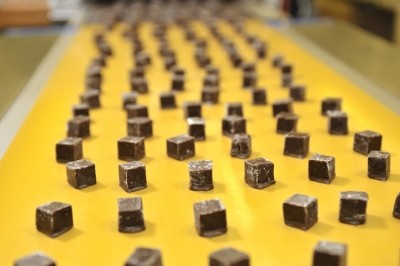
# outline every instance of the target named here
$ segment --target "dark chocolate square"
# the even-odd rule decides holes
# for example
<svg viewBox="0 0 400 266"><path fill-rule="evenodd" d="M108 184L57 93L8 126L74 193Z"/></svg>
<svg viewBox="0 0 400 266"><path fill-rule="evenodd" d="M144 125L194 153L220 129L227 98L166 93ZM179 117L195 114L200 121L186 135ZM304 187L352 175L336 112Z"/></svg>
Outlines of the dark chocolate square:
<svg viewBox="0 0 400 266"><path fill-rule="evenodd" d="M224 118L223 117L222 124L222 129L223 135L225 135L231 137L236 134L246 134L246 119L240 116L235 115L231 115Z"/></svg>
<svg viewBox="0 0 400 266"><path fill-rule="evenodd" d="M121 188L128 193L139 190L147 188L146 169L145 165L141 162L137 161L127 163L119 165L119 183Z"/></svg>
<svg viewBox="0 0 400 266"><path fill-rule="evenodd" d="M147 106L139 104L128 104L125 108L127 114L127 118L145 117L148 117L148 110Z"/></svg>
<svg viewBox="0 0 400 266"><path fill-rule="evenodd" d="M149 92L147 79L143 77L135 77L131 79L131 90L137 92L141 94L145 94Z"/></svg>
<svg viewBox="0 0 400 266"><path fill-rule="evenodd" d="M400 193L398 193L396 197L393 209L393 214L392 212L394 218L400 219Z"/></svg>
<svg viewBox="0 0 400 266"><path fill-rule="evenodd" d="M253 89L252 92L252 104L255 105L266 105L267 103L267 93L266 89L262 88L257 88L259 89Z"/></svg>
<svg viewBox="0 0 400 266"><path fill-rule="evenodd" d="M146 117L136 117L134 118L129 118L127 121L127 135L130 136L143 137L148 138L152 136L153 134L152 120Z"/></svg>
<svg viewBox="0 0 400 266"><path fill-rule="evenodd" d="M281 112L276 116L277 120L276 132L280 134L285 134L291 132L296 132L297 130L297 125L298 117L296 114L285 112Z"/></svg>
<svg viewBox="0 0 400 266"><path fill-rule="evenodd" d="M62 140L56 144L56 158L57 162L65 163L82 159L83 155L82 146L82 139L80 138L69 137Z"/></svg>
<svg viewBox="0 0 400 266"><path fill-rule="evenodd" d="M200 102L184 102L183 106L184 108L184 110L185 118L194 117L202 117L202 107Z"/></svg>
<svg viewBox="0 0 400 266"><path fill-rule="evenodd" d="M321 114L323 115L327 115L328 111L341 111L342 107L342 99L340 98L325 98L321 103Z"/></svg>
<svg viewBox="0 0 400 266"><path fill-rule="evenodd" d="M203 103L210 104L217 104L219 101L219 89L214 87L204 87L201 93L201 98Z"/></svg>
<svg viewBox="0 0 400 266"><path fill-rule="evenodd" d="M195 156L195 144L194 142L195 138L191 136L182 134L184 135L178 135L178 136L167 139L167 154L168 156L177 160L184 160L192 157Z"/></svg>
<svg viewBox="0 0 400 266"><path fill-rule="evenodd" d="M217 75L213 74L207 74L203 81L203 86L206 87L214 87L218 88L219 86L219 77Z"/></svg>
<svg viewBox="0 0 400 266"><path fill-rule="evenodd" d="M347 135L348 133L348 118L346 113L339 111L328 111L327 116L328 114L328 130L329 134L334 135Z"/></svg>
<svg viewBox="0 0 400 266"><path fill-rule="evenodd" d="M56 266L56 262L51 258L40 252L36 252L34 253L20 258L14 262L14 266Z"/></svg>
<svg viewBox="0 0 400 266"><path fill-rule="evenodd" d="M327 156L318 154L314 154L309 160L308 165L308 171L309 179L313 181L328 184L332 182L336 175L335 172L335 158L331 156Z"/></svg>
<svg viewBox="0 0 400 266"><path fill-rule="evenodd" d="M195 219L195 225L197 232L200 236L207 237L214 237L223 234L227 232L227 227L226 212L225 208L221 202L217 199L213 199L195 203L193 206Z"/></svg>
<svg viewBox="0 0 400 266"><path fill-rule="evenodd" d="M293 101L305 101L306 89L307 88L303 85L294 85L290 86L290 96Z"/></svg>
<svg viewBox="0 0 400 266"><path fill-rule="evenodd" d="M230 156L242 159L244 159L248 158L251 155L252 149L251 137L249 135L245 134L235 134L232 139Z"/></svg>
<svg viewBox="0 0 400 266"><path fill-rule="evenodd" d="M184 84L185 80L184 76L180 75L174 75L172 79L171 90L176 91L184 91Z"/></svg>
<svg viewBox="0 0 400 266"><path fill-rule="evenodd" d="M298 133L292 132L285 135L284 154L284 155L297 158L304 158L308 155L309 149L309 141L310 137L309 134L305 133Z"/></svg>
<svg viewBox="0 0 400 266"><path fill-rule="evenodd" d="M145 224L143 214L143 208L142 201L141 197L135 197L131 198L118 198L118 226L119 232L128 233L132 233L139 232L145 230Z"/></svg>
<svg viewBox="0 0 400 266"><path fill-rule="evenodd" d="M131 104L133 105L137 103L137 93L135 92L127 92L129 93L124 93L122 96L122 103L123 109L126 109L126 106Z"/></svg>
<svg viewBox="0 0 400 266"><path fill-rule="evenodd" d="M127 260L125 263L125 266L162 266L163 264L162 260L161 251L157 249L141 247L138 247Z"/></svg>
<svg viewBox="0 0 400 266"><path fill-rule="evenodd" d="M77 104L72 107L73 116L75 117L80 115L89 117L90 115L89 109L89 105L85 103L80 103L82 104Z"/></svg>
<svg viewBox="0 0 400 266"><path fill-rule="evenodd" d="M390 172L390 154L386 152L376 151L371 151L368 155L368 177L379 180L384 181L388 179Z"/></svg>
<svg viewBox="0 0 400 266"><path fill-rule="evenodd" d="M50 202L39 206L36 210L36 226L37 230L43 233L52 238L56 237L70 230L73 226L72 206L68 204L60 202Z"/></svg>
<svg viewBox="0 0 400 266"><path fill-rule="evenodd" d="M314 249L313 256L313 262L312 266L343 266L347 265L347 245L338 243L324 241L320 241Z"/></svg>
<svg viewBox="0 0 400 266"><path fill-rule="evenodd" d="M292 74L282 74L281 79L281 85L282 87L287 88L291 86L293 82L293 78Z"/></svg>
<svg viewBox="0 0 400 266"><path fill-rule="evenodd" d="M219 250L218 250L210 254L209 259L209 266L250 266L250 258L247 254L233 248L224 248Z"/></svg>
<svg viewBox="0 0 400 266"><path fill-rule="evenodd" d="M190 187L189 185L190 190L197 191L206 191L211 190L214 188L213 184L212 165L212 161L210 160L199 160L195 161L191 161L188 163L188 167L190 179Z"/></svg>
<svg viewBox="0 0 400 266"><path fill-rule="evenodd" d="M289 113L293 113L292 100L290 99L278 99L273 102L272 105L273 116L276 117L279 113L284 112Z"/></svg>
<svg viewBox="0 0 400 266"><path fill-rule="evenodd" d="M256 158L254 159L250 159L245 161L244 166L245 164L245 182L250 186L257 189L262 189L272 185L276 183L274 176L274 163L271 161L264 158Z"/></svg>
<svg viewBox="0 0 400 266"><path fill-rule="evenodd" d="M161 109L172 109L176 108L175 92L161 92L160 95L160 105Z"/></svg>
<svg viewBox="0 0 400 266"><path fill-rule="evenodd" d="M243 80L242 87L246 89L250 88L254 88L256 87L257 79L257 75L254 73L244 73L243 76Z"/></svg>
<svg viewBox="0 0 400 266"><path fill-rule="evenodd" d="M243 116L243 107L241 102L231 102L226 104L226 115L229 116L235 115L238 116Z"/></svg>
<svg viewBox="0 0 400 266"><path fill-rule="evenodd" d="M367 155L372 151L379 151L381 150L382 140L382 135L376 132L367 130L365 131L355 133L354 138L353 146L353 150L362 154Z"/></svg>
<svg viewBox="0 0 400 266"><path fill-rule="evenodd" d="M100 92L97 90L87 90L82 94L80 95L80 99L81 103L85 103L90 107L88 108L93 109L101 107L100 98Z"/></svg>
<svg viewBox="0 0 400 266"><path fill-rule="evenodd" d="M118 140L118 158L121 160L132 161L137 160L135 161L142 159L145 155L145 146L144 137L137 137L127 136L129 137L125 137Z"/></svg>
<svg viewBox="0 0 400 266"><path fill-rule="evenodd" d="M318 220L318 203L316 198L304 195L299 194L295 194L287 199L283 204L284 221L286 225L303 230L307 230L313 226Z"/></svg>
<svg viewBox="0 0 400 266"><path fill-rule="evenodd" d="M276 68L280 68L283 64L283 57L280 55L274 55L272 58L272 66Z"/></svg>
<svg viewBox="0 0 400 266"><path fill-rule="evenodd" d="M67 136L70 137L83 138L90 137L90 118L86 116L79 115L69 120L68 123Z"/></svg>
<svg viewBox="0 0 400 266"><path fill-rule="evenodd" d="M340 202L339 221L342 223L354 225L360 225L366 223L366 211L368 199L368 194L364 192L358 191L348 191L340 193Z"/></svg>
<svg viewBox="0 0 400 266"><path fill-rule="evenodd" d="M194 140L204 140L206 139L205 128L205 122L203 118L195 117L191 117L193 118L187 118L188 128L188 134L193 137L196 139Z"/></svg>
<svg viewBox="0 0 400 266"><path fill-rule="evenodd" d="M66 166L67 176L67 180L69 184L73 187L77 189L82 189L96 184L96 178L95 165L91 162L88 160L86 160L82 159L84 160L79 160L67 163Z"/></svg>

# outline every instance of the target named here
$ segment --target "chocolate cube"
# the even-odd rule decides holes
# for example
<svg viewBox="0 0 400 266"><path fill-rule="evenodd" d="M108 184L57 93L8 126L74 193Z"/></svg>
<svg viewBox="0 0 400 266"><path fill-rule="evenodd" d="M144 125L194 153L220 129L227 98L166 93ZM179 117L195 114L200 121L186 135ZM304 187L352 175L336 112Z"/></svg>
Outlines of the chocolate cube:
<svg viewBox="0 0 400 266"><path fill-rule="evenodd" d="M36 252L29 255L22 257L15 261L13 265L16 266L56 266L56 262L51 258L40 252Z"/></svg>
<svg viewBox="0 0 400 266"><path fill-rule="evenodd" d="M218 250L210 254L209 259L209 266L250 266L250 259L248 255L247 254L233 248L225 248Z"/></svg>
<svg viewBox="0 0 400 266"><path fill-rule="evenodd" d="M252 92L252 104L255 105L266 105L267 103L267 93L266 89L262 88L258 88L260 89L253 89Z"/></svg>
<svg viewBox="0 0 400 266"><path fill-rule="evenodd" d="M143 78L145 73L144 71L144 67L137 67L135 68L130 70L129 75L130 79L137 78Z"/></svg>
<svg viewBox="0 0 400 266"><path fill-rule="evenodd" d="M207 76L213 76L217 77L218 81L220 77L220 72L218 68L214 66L209 65L211 66L207 66L206 69Z"/></svg>
<svg viewBox="0 0 400 266"><path fill-rule="evenodd" d="M160 95L160 103L161 109L172 109L176 108L175 92L161 92Z"/></svg>
<svg viewBox="0 0 400 266"><path fill-rule="evenodd" d="M215 187L213 186L212 169L212 161L210 160L199 160L195 161L190 161L188 164L189 173L190 179L190 190L197 191L206 191L211 190Z"/></svg>
<svg viewBox="0 0 400 266"><path fill-rule="evenodd" d="M313 262L312 266L343 266L347 265L347 245L338 243L324 241L320 241L314 249L313 256Z"/></svg>
<svg viewBox="0 0 400 266"><path fill-rule="evenodd" d="M280 67L281 69L281 73L284 74L292 74L293 70L293 66L292 65L287 63L283 63Z"/></svg>
<svg viewBox="0 0 400 266"><path fill-rule="evenodd" d="M304 158L308 155L309 149L309 141L310 137L309 134L305 133L299 133L291 132L285 135L284 154L284 155L297 158Z"/></svg>
<svg viewBox="0 0 400 266"><path fill-rule="evenodd" d="M96 90L87 90L82 94L80 95L80 99L81 103L86 103L89 107L91 109L99 108L101 106L100 99L100 92Z"/></svg>
<svg viewBox="0 0 400 266"><path fill-rule="evenodd" d="M316 198L304 195L299 194L295 194L289 198L283 203L283 207L284 221L286 225L300 229L307 230L313 226L318 220L318 203Z"/></svg>
<svg viewBox="0 0 400 266"><path fill-rule="evenodd" d="M188 134L193 137L196 139L194 140L204 140L206 139L205 128L205 122L203 118L197 117L193 117L191 118L187 118L187 121L189 130Z"/></svg>
<svg viewBox="0 0 400 266"><path fill-rule="evenodd" d="M67 180L69 184L73 187L77 189L82 189L96 184L96 178L95 165L91 162L88 160L82 159L84 160L79 160L70 162L66 164Z"/></svg>
<svg viewBox="0 0 400 266"><path fill-rule="evenodd" d="M367 131L358 132L354 134L353 150L362 154L367 155L372 151L377 150L375 151L380 151L381 149L382 139L382 135L376 132L371 131L367 130Z"/></svg>
<svg viewBox="0 0 400 266"><path fill-rule="evenodd" d="M145 145L144 138L142 137L137 137L127 136L129 137L125 137L118 140L118 158L121 160L132 161L137 160L135 161L142 159L145 155Z"/></svg>
<svg viewBox="0 0 400 266"><path fill-rule="evenodd" d="M276 116L277 120L277 123L276 132L280 134L285 134L291 132L296 132L297 130L297 125L298 117L296 114L285 112L281 112Z"/></svg>
<svg viewBox="0 0 400 266"><path fill-rule="evenodd" d="M272 66L276 68L280 68L283 64L283 57L280 55L274 55L272 59Z"/></svg>
<svg viewBox="0 0 400 266"><path fill-rule="evenodd" d="M222 129L223 135L225 135L231 137L236 134L246 133L246 121L247 120L242 117L234 115L231 115L224 118L223 117L222 124Z"/></svg>
<svg viewBox="0 0 400 266"><path fill-rule="evenodd" d="M137 102L137 93L135 92L127 92L129 93L124 93L122 96L122 103L123 109L126 109L127 105L135 105Z"/></svg>
<svg viewBox="0 0 400 266"><path fill-rule="evenodd" d="M328 128L329 134L334 135L347 135L348 133L348 118L346 113L339 111L328 111L327 116L328 114Z"/></svg>
<svg viewBox="0 0 400 266"><path fill-rule="evenodd" d="M127 120L127 132L128 136L144 137L147 138L152 136L153 134L152 124L152 120L146 117L137 117L135 118L131 118Z"/></svg>
<svg viewBox="0 0 400 266"><path fill-rule="evenodd" d="M60 202L50 202L39 206L36 209L36 227L38 231L43 233L48 236L53 238L58 236L68 231L73 227L73 223L72 206L68 204Z"/></svg>
<svg viewBox="0 0 400 266"><path fill-rule="evenodd" d="M144 94L149 92L147 79L143 77L135 77L131 79L131 90L137 92L141 94Z"/></svg>
<svg viewBox="0 0 400 266"><path fill-rule="evenodd" d="M195 156L195 144L194 142L195 138L191 136L182 134L184 135L178 135L178 136L167 139L167 154L168 156L177 160L184 160L192 157Z"/></svg>
<svg viewBox="0 0 400 266"><path fill-rule="evenodd" d="M219 89L214 87L204 87L201 93L201 98L203 103L210 104L217 104L219 101Z"/></svg>
<svg viewBox="0 0 400 266"><path fill-rule="evenodd" d="M202 117L202 107L200 102L184 102L183 106L184 108L184 110L185 118L194 117Z"/></svg>
<svg viewBox="0 0 400 266"><path fill-rule="evenodd" d="M145 117L148 117L148 110L147 106L142 105L138 104L128 104L125 108L127 114L127 118Z"/></svg>
<svg viewBox="0 0 400 266"><path fill-rule="evenodd" d="M294 85L290 86L290 98L294 101L305 101L306 89L307 88L303 85Z"/></svg>
<svg viewBox="0 0 400 266"><path fill-rule="evenodd" d="M282 112L293 113L292 100L290 99L280 99L276 100L272 103L273 115L275 117L280 113Z"/></svg>
<svg viewBox="0 0 400 266"><path fill-rule="evenodd" d="M376 151L371 151L368 155L368 177L379 180L384 181L388 179L390 172L390 154L386 152Z"/></svg>
<svg viewBox="0 0 400 266"><path fill-rule="evenodd" d="M90 118L86 116L79 115L69 120L68 123L67 135L68 137L72 137L83 138L90 137Z"/></svg>
<svg viewBox="0 0 400 266"><path fill-rule="evenodd" d="M340 193L340 202L339 221L342 223L354 225L360 225L366 223L366 211L368 199L368 194L364 192L358 191L348 191Z"/></svg>
<svg viewBox="0 0 400 266"><path fill-rule="evenodd" d="M219 86L219 77L217 75L213 74L209 74L204 78L203 82L203 86L206 87L214 87L218 88Z"/></svg>
<svg viewBox="0 0 400 266"><path fill-rule="evenodd" d="M325 98L321 103L321 114L323 115L327 115L328 111L341 111L342 107L342 99L340 98Z"/></svg>
<svg viewBox="0 0 400 266"><path fill-rule="evenodd" d="M85 84L86 90L95 90L99 91L101 90L102 78L100 77L86 77L85 80Z"/></svg>
<svg viewBox="0 0 400 266"><path fill-rule="evenodd" d="M161 266L163 265L162 260L161 251L157 249L150 248L138 247L127 260L125 263L125 266Z"/></svg>
<svg viewBox="0 0 400 266"><path fill-rule="evenodd" d="M274 176L274 163L264 158L256 158L254 159L250 159L245 161L245 182L250 186L257 189L262 189L272 185L276 183Z"/></svg>
<svg viewBox="0 0 400 266"><path fill-rule="evenodd" d="M241 66L243 73L256 73L256 67L254 63L250 62L245 62L247 63L243 63Z"/></svg>
<svg viewBox="0 0 400 266"><path fill-rule="evenodd" d="M82 139L80 138L69 137L62 140L56 144L56 158L57 162L64 163L77 160L82 159L83 155L82 146Z"/></svg>
<svg viewBox="0 0 400 266"><path fill-rule="evenodd" d="M281 77L281 86L285 88L289 87L291 86L293 82L293 78L292 74L283 74Z"/></svg>
<svg viewBox="0 0 400 266"><path fill-rule="evenodd" d="M195 219L195 225L197 232L200 236L209 237L214 237L223 234L227 232L227 227L226 212L225 208L221 202L217 199L213 199L211 200L207 200L195 203L193 206Z"/></svg>
<svg viewBox="0 0 400 266"><path fill-rule="evenodd" d="M243 76L243 80L242 87L246 89L249 88L254 88L256 87L257 79L257 75L254 73L244 73Z"/></svg>
<svg viewBox="0 0 400 266"><path fill-rule="evenodd" d="M89 109L89 105L85 103L80 103L82 104L77 104L72 107L73 116L75 117L80 115L85 116L90 116Z"/></svg>
<svg viewBox="0 0 400 266"><path fill-rule="evenodd" d="M185 79L183 75L174 75L172 79L171 90L176 91L183 91L184 89L184 83Z"/></svg>
<svg viewBox="0 0 400 266"><path fill-rule="evenodd" d="M133 233L145 230L145 225L143 215L143 208L142 201L141 197L135 197L131 198L118 198L118 224L119 232L128 233Z"/></svg>
<svg viewBox="0 0 400 266"><path fill-rule="evenodd" d="M398 218L396 219L400 219L400 193L398 193L395 200L393 211L393 217Z"/></svg>
<svg viewBox="0 0 400 266"><path fill-rule="evenodd" d="M241 102L231 102L226 104L226 115L229 116L234 115L239 116L243 116L243 107Z"/></svg>
<svg viewBox="0 0 400 266"><path fill-rule="evenodd" d="M313 181L328 184L332 182L336 175L335 172L335 158L331 156L327 156L318 154L314 154L309 160L308 165L308 171L309 179Z"/></svg>
<svg viewBox="0 0 400 266"><path fill-rule="evenodd" d="M235 134L232 139L230 156L242 159L244 159L248 158L251 154L252 150L251 138L249 135L245 134Z"/></svg>
<svg viewBox="0 0 400 266"><path fill-rule="evenodd" d="M121 188L128 193L139 190L147 188L146 169L145 165L141 162L137 161L127 163L119 165L119 183Z"/></svg>

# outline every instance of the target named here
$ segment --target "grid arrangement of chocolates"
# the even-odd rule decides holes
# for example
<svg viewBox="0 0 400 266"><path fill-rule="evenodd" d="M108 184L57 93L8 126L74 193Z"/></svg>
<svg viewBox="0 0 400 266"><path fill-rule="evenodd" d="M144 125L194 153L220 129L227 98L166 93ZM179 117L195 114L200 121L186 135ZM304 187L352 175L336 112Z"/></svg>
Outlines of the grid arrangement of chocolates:
<svg viewBox="0 0 400 266"><path fill-rule="evenodd" d="M132 91L123 95L121 104L127 115L127 136L116 141L119 159L127 162L119 165L119 185L127 193L147 188L146 165L139 161L146 156L145 141L153 136L153 122L149 117L148 106L136 103L139 96L150 92L146 76L146 67L152 63L150 55L146 52L139 34L142 19L140 11L146 8L157 15L157 5L151 7L136 3L129 27L123 36L132 42L135 66L129 73ZM83 189L96 184L96 171L94 163L83 158L83 140L90 136L90 112L101 107L102 70L107 64L107 58L113 55L113 49L106 39L106 31L94 35L94 42L99 52L86 71L86 91L80 95L80 103L72 107L73 117L67 124L67 137L55 144L56 162L65 163L67 179L70 186L76 189ZM206 74L203 80L203 88L200 95L201 101L185 101L182 110L187 123L187 133L166 139L166 155L172 159L183 161L196 156L196 141L206 141L206 122L202 117L202 104L219 104L221 69L215 67L207 53L207 40L199 37L191 26L191 22L178 8L174 21L181 28L186 40L195 46L194 58L200 68L204 68ZM266 158L247 159L252 155L252 140L246 129L246 120L241 102L230 102L225 105L226 115L221 122L221 134L231 138L230 156L244 160L243 183L255 189L264 189L275 184L274 163ZM289 95L288 99L277 99L271 103L272 112L276 120L276 133L284 135L283 155L298 158L306 158L309 153L310 134L297 132L298 117L293 111L293 101L306 101L306 86L295 84L293 78L294 68L280 55L275 55L271 57L271 65L281 71L281 86L288 89ZM221 33L214 17L201 18L230 60L232 67L242 69L243 77L242 84L252 95L252 105L267 105L267 89L257 87L256 65L243 60L234 42ZM159 54L163 59L165 70L172 74L171 91L159 93L160 109L178 108L175 97L185 89L186 70L178 66L176 56L167 39L168 24L155 20L153 34L159 43ZM390 173L390 153L381 151L382 134L368 130L354 133L353 150L366 156L366 171L369 178L386 181ZM218 198L193 203L194 227L200 237L215 237L228 232L225 206ZM53 238L65 233L73 227L73 213L71 204L59 202L48 202L36 208L36 224L37 230ZM303 230L309 230L318 220L318 199L307 195L295 194L282 203L283 221L286 225ZM146 229L141 197L118 198L118 227L120 233L135 233ZM340 195L339 222L354 225L364 224L366 220L368 194L363 191L342 191ZM322 100L320 113L328 120L327 133L334 135L348 135L348 117L342 110L342 99L333 97ZM188 189L195 191L213 191L213 162L209 160L188 161ZM313 252L313 265L345 265L347 260L347 244L319 241ZM315 154L308 159L308 176L310 181L328 184L335 179L335 157L327 155ZM235 13L227 12L225 17L217 16L230 24L238 35L246 41L260 60L267 58L268 44L256 36L246 33L244 29L245 20ZM225 247L209 255L209 265L250 265L250 255L231 247ZM162 265L162 251L153 247L138 247L128 258L124 265ZM55 261L42 253L34 253L16 261L14 265L55 265ZM400 193L394 202L393 216L400 219ZM118 20L117 12L107 20L106 28L110 31ZM214 7L215 14L220 9Z"/></svg>

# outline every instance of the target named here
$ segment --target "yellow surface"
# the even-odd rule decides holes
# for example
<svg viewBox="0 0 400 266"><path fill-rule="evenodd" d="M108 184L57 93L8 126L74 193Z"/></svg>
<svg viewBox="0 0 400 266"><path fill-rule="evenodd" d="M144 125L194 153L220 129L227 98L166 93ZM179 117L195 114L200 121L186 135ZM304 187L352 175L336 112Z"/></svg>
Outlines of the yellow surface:
<svg viewBox="0 0 400 266"><path fill-rule="evenodd" d="M196 142L196 155L193 159L213 159L215 189L208 192L193 192L188 189L187 160L182 162L166 157L166 138L187 132L187 125L183 118L182 101L187 100L199 100L204 72L195 66L193 58L194 46L186 42L180 29L172 26L168 36L174 49L178 52L178 63L188 71L186 92L177 95L179 108L175 110L160 111L158 93L170 89L170 76L163 68L149 25L145 25L141 30L146 49L151 55L154 63L147 71L151 93L140 97L138 102L149 106L150 116L154 122L154 136L146 141L146 156L143 160L147 167L149 188L129 194L118 186L118 176L117 139L126 135L125 113L121 108L121 93L129 91L127 73L132 64L130 43L120 36L124 28L120 26L107 36L115 52L104 72L104 92L101 99L103 107L92 112L92 137L84 141L84 156L96 164L98 185L82 190L75 190L67 184L65 166L55 162L55 143L65 137L66 122L71 116L70 106L78 102L78 96L83 90L85 68L95 53L92 38L96 28L84 27L79 32L50 78L41 96L0 164L0 208L2 215L0 222L0 265L9 265L17 258L38 249L56 259L59 265L122 265L137 245L161 248L165 265L207 265L208 253L226 246L232 246L250 254L253 265L311 265L312 250L319 239L347 243L349 247L348 265L398 265L400 221L393 218L392 211L400 180L399 157L399 117L319 61L273 30L265 27L260 22L248 22L245 29L270 42L270 55L280 51L288 61L294 63L296 80L307 85L307 103L294 103L294 110L300 117L298 130L311 133L311 152L335 156L337 177L330 186L309 181L307 175L308 160L283 156L283 136L274 134L276 123L272 116L272 105L257 107L250 104L250 92L241 89L241 71L231 68L225 53L201 23L195 25L196 31L209 40L209 55L222 72L220 105L202 107L206 122L207 142ZM271 159L275 164L276 184L263 190L256 190L244 184L244 161L229 157L230 139L221 135L221 120L224 115L224 104L229 101L243 101L249 132L253 140L252 158L261 156ZM353 133L368 129L383 133L383 150L392 152L392 174L386 183L367 178L367 157L352 151ZM55 200L73 204L74 228L60 237L52 239L36 231L34 214L37 205ZM213 238L200 238L195 231L192 206L194 202L219 197L227 208L228 234ZM319 222L309 230L305 231L285 226L283 220L282 203L295 192L317 197L319 205ZM365 190L369 195L367 223L361 227L338 223L339 192L347 190ZM117 197L142 196L147 230L134 234L119 234L117 227ZM328 96L342 96L344 110L349 114L349 136L332 136L327 133L327 120L320 115L320 100ZM258 64L259 86L267 87L269 101L288 96L288 91L280 87L279 73L270 67L270 60L260 60ZM223 22L223 33L232 37L247 60L255 59L252 50Z"/></svg>

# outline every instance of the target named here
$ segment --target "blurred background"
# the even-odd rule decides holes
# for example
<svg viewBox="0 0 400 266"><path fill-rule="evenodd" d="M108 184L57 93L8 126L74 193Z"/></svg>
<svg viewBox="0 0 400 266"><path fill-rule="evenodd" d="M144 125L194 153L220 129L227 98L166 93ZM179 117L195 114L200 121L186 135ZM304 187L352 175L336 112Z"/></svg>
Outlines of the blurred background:
<svg viewBox="0 0 400 266"><path fill-rule="evenodd" d="M241 0L222 0L219 2L228 2L247 15L258 17L279 30L284 29L312 44L315 49L320 49L359 74L395 97L400 98L400 77L397 73L400 68L400 0ZM42 60L49 52L58 38L66 34L72 34L78 28L80 23L88 23L95 22L101 12L134 2L134 0L0 0L0 119L21 90L29 80ZM212 2L205 0L166 0L162 1L152 0L141 0L145 2L164 2L168 3L195 2L201 5Z"/></svg>

